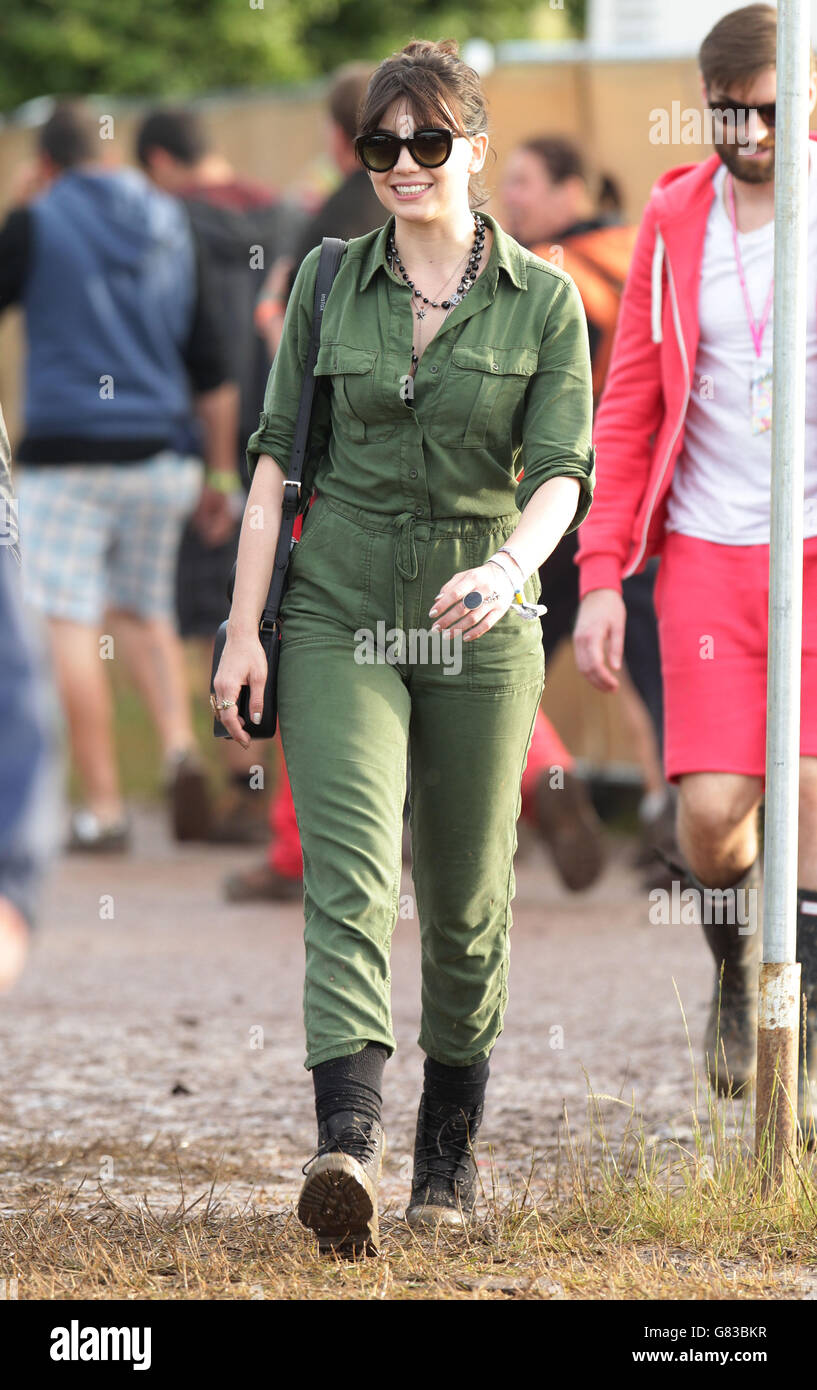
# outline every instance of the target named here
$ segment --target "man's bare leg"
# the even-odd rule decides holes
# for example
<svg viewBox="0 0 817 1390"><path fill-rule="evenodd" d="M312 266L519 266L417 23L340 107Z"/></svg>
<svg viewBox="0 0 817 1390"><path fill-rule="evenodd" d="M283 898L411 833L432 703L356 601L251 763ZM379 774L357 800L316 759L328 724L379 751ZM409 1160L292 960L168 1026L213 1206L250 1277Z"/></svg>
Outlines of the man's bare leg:
<svg viewBox="0 0 817 1390"><path fill-rule="evenodd" d="M679 846L694 875L708 887L727 887L737 882L755 860L758 852L758 809L762 796L762 778L737 774L704 772L684 775L679 784L678 827Z"/></svg>
<svg viewBox="0 0 817 1390"><path fill-rule="evenodd" d="M162 744L166 789L168 794L173 834L180 841L198 841L211 838L212 815L207 774L193 731L189 679L183 642L171 621L161 617L143 617L127 610L110 608L106 615L115 643L115 649L122 658L152 718Z"/></svg>
<svg viewBox="0 0 817 1390"><path fill-rule="evenodd" d="M59 690L67 721L72 754L83 789L86 804L103 825L121 821L123 812L114 741L112 692L100 650L100 631L93 626L69 620L49 618L48 627Z"/></svg>
<svg viewBox="0 0 817 1390"><path fill-rule="evenodd" d="M185 663L183 643L169 620L157 617L147 618L123 609L109 609L106 615L114 640L116 654L122 656L129 673L149 712L158 733L165 756L195 747L195 740L191 716L189 685Z"/></svg>
<svg viewBox="0 0 817 1390"><path fill-rule="evenodd" d="M800 888L817 893L817 757L800 757L799 796L798 882Z"/></svg>

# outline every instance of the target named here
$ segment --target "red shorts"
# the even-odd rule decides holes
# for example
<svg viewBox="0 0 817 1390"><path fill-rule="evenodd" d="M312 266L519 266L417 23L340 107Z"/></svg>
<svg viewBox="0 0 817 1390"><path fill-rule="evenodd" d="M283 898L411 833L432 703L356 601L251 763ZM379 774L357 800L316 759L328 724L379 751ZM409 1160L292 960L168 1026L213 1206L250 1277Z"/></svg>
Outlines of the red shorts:
<svg viewBox="0 0 817 1390"><path fill-rule="evenodd" d="M661 653L664 700L664 762L666 779L675 783L685 773L704 771L730 772L765 777L769 572L769 545L728 546L669 531L666 536L654 594ZM803 610L800 755L817 756L817 535L804 541Z"/></svg>

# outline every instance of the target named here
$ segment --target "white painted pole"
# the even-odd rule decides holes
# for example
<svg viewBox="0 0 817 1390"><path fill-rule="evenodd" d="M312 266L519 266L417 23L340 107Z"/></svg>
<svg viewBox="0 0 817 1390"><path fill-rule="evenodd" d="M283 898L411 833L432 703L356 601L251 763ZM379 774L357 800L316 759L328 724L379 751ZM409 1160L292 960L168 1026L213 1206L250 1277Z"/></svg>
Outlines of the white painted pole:
<svg viewBox="0 0 817 1390"><path fill-rule="evenodd" d="M809 6L806 0L780 0L778 11L776 117L774 296L769 628L768 654L763 937L763 962L760 968L756 1151L769 1181L780 1181L795 1139L800 990L800 967L796 962L796 913L802 593L806 361Z"/></svg>

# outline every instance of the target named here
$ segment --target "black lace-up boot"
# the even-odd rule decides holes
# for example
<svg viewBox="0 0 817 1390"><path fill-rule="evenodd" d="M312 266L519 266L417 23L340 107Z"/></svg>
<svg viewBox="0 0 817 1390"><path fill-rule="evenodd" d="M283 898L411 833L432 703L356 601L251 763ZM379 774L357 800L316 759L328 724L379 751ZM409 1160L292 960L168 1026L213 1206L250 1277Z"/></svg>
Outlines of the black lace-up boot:
<svg viewBox="0 0 817 1390"><path fill-rule="evenodd" d="M318 1126L318 1148L303 1170L306 1176L298 1202L298 1216L303 1224L316 1233L321 1253L358 1254L378 1254L379 1238L377 1187L385 1144L381 1120L381 1084L387 1049L371 1042L355 1054L325 1062L313 1068Z"/></svg>
<svg viewBox="0 0 817 1390"><path fill-rule="evenodd" d="M759 967L762 951L762 873L759 856L737 883L723 891L723 911L717 912L718 897L713 894L713 921L703 923L703 931L715 961L716 971L705 1042L711 1085L722 1095L736 1094L755 1079L757 1058L757 1024ZM733 922L728 922L729 895L743 889L741 896L734 899ZM747 926L755 929L747 934Z"/></svg>
<svg viewBox="0 0 817 1390"><path fill-rule="evenodd" d="M317 1152L304 1167L306 1178L298 1202L298 1216L302 1223L316 1233L321 1253L336 1252L340 1254L377 1254L379 1249L379 1231L377 1189L384 1146L384 1132L379 1122L362 1116L352 1110L337 1113L319 1125Z"/></svg>
<svg viewBox="0 0 817 1390"><path fill-rule="evenodd" d="M756 1073L758 990L759 967L762 950L762 870L759 855L736 883L725 889L707 888L686 865L658 848L657 853L679 881L681 893L692 887L697 892L699 908L696 915L715 962L715 977L704 1041L705 1059L711 1088L721 1095L736 1095L753 1081Z"/></svg>
<svg viewBox="0 0 817 1390"><path fill-rule="evenodd" d="M801 987L800 1051L798 1071L798 1111L805 1144L810 1148L817 1147L817 890L797 889L797 958L801 966Z"/></svg>
<svg viewBox="0 0 817 1390"><path fill-rule="evenodd" d="M425 1084L419 1107L415 1143L413 1182L405 1220L413 1227L435 1227L441 1224L463 1228L474 1211L477 1193L477 1172L473 1148L483 1115L485 1089L488 1076L488 1060L463 1068L447 1067L427 1058L425 1066Z"/></svg>

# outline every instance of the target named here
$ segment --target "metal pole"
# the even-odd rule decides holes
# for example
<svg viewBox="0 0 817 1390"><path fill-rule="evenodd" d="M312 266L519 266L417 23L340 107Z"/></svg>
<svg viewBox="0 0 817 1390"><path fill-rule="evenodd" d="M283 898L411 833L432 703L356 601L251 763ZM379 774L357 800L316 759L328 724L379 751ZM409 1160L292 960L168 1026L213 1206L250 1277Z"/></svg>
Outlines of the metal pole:
<svg viewBox="0 0 817 1390"><path fill-rule="evenodd" d="M766 1187L786 1179L795 1137L800 1000L800 966L796 962L796 907L798 819L806 361L809 6L806 0L781 0L778 6L776 124L772 435L766 783L765 802L763 952L760 974L755 1154L762 1165Z"/></svg>

